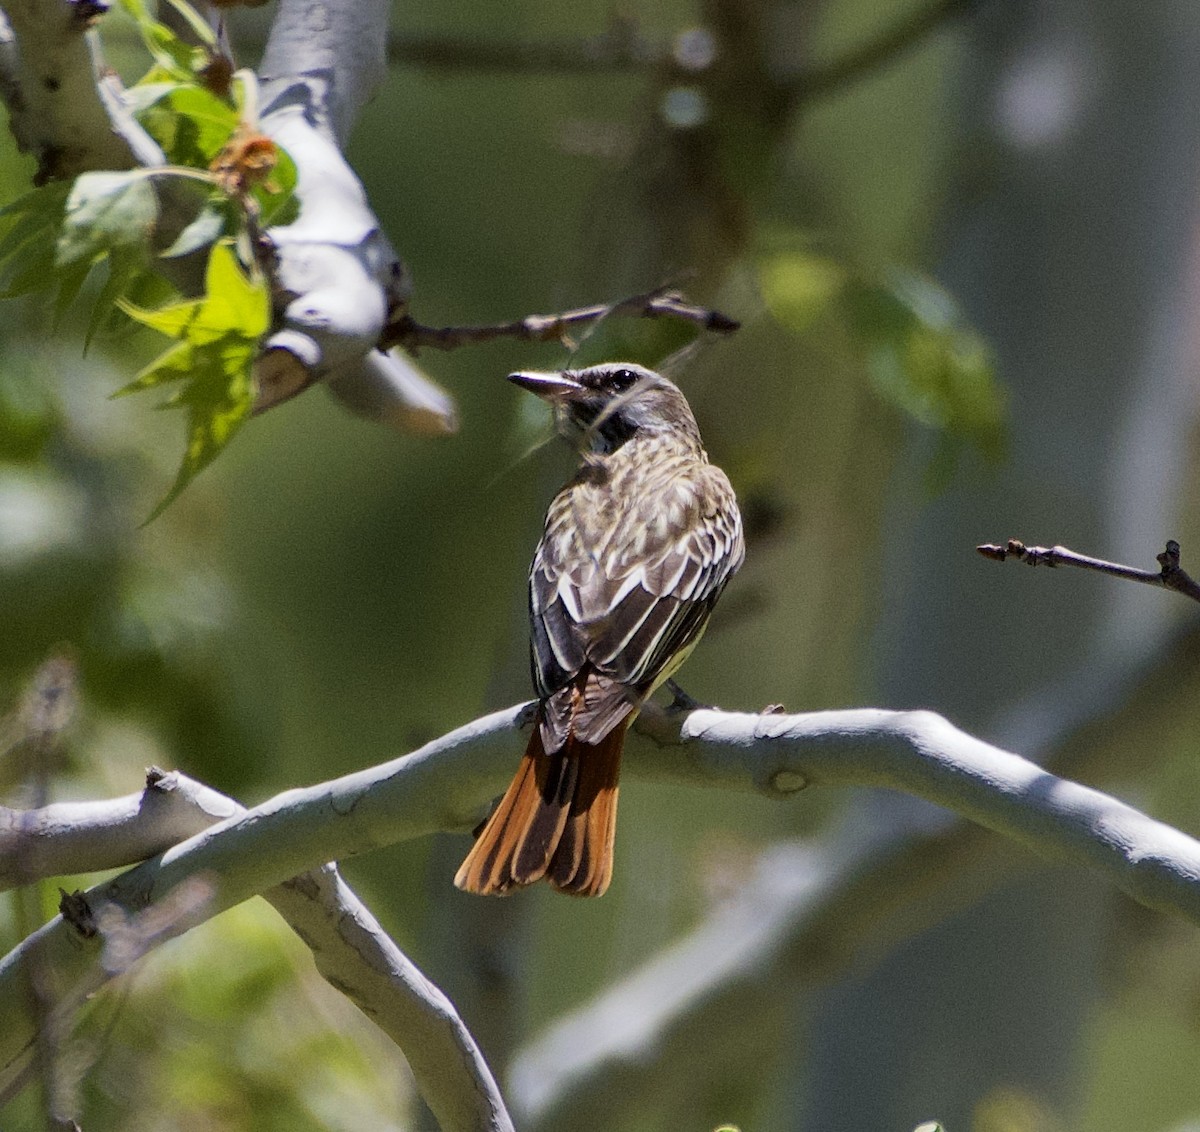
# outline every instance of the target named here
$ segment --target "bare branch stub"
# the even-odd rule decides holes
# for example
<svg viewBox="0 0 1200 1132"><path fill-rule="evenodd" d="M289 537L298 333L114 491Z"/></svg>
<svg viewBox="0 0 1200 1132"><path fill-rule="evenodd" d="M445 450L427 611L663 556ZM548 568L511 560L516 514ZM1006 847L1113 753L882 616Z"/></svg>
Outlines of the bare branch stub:
<svg viewBox="0 0 1200 1132"><path fill-rule="evenodd" d="M740 328L740 322L719 311L690 303L677 291L658 289L612 304L599 304L550 315L530 315L511 322L477 326L433 328L422 325L403 312L386 327L379 343L381 350L398 345L414 355L423 347L450 350L471 343L481 343L503 338L541 342L564 341L572 329L584 327L613 315L649 318L668 318L689 322L714 333L729 334Z"/></svg>
<svg viewBox="0 0 1200 1132"><path fill-rule="evenodd" d="M1009 557L1015 557L1031 566L1042 565L1051 567L1070 566L1172 590L1200 603L1200 585L1180 567L1181 547L1176 540L1168 540L1164 551L1156 556L1161 569L1157 572L1143 570L1080 554L1062 546L1042 547L1028 546L1018 539L1010 539L1003 546L996 544L983 544L976 548L981 555L993 561L1004 561Z"/></svg>

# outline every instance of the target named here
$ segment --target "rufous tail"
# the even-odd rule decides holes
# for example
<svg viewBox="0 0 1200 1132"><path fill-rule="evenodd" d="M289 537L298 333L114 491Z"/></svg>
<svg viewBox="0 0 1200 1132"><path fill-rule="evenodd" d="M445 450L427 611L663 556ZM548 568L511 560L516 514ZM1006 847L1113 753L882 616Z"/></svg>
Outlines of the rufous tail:
<svg viewBox="0 0 1200 1132"><path fill-rule="evenodd" d="M571 736L558 752L545 754L540 727L536 725L516 775L454 878L457 888L482 895L502 894L545 878L555 889L575 895L599 896L607 889L612 875L619 768L626 724L624 720L597 743L586 743Z"/></svg>

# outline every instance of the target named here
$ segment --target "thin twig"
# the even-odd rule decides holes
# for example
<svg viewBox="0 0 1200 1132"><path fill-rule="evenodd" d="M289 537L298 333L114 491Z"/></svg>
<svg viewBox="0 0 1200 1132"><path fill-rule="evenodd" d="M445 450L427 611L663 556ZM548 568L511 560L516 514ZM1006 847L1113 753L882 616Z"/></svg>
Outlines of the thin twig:
<svg viewBox="0 0 1200 1132"><path fill-rule="evenodd" d="M867 42L849 51L839 59L810 67L793 77L788 84L797 100L815 99L845 88L893 61L956 18L967 13L979 0L935 0L928 7L905 17Z"/></svg>
<svg viewBox="0 0 1200 1132"><path fill-rule="evenodd" d="M565 341L571 328L587 326L603 318L614 315L650 318L669 318L690 322L715 333L730 334L741 327L738 321L718 311L691 304L677 291L657 289L611 304L599 304L550 315L530 315L516 321L489 325L434 328L422 325L404 313L385 329L380 341L382 350L398 345L413 354L423 347L451 350L468 343L481 343L503 338L540 342Z"/></svg>
<svg viewBox="0 0 1200 1132"><path fill-rule="evenodd" d="M1164 551L1156 556L1161 569L1157 572L1143 570L1080 554L1062 546L1044 547L1029 547L1019 540L1011 538L1005 545L983 544L976 548L981 555L995 561L1003 561L1012 556L1030 565L1069 566L1095 571L1119 578L1172 590L1200 603L1200 585L1180 567L1180 544L1174 540L1168 540Z"/></svg>

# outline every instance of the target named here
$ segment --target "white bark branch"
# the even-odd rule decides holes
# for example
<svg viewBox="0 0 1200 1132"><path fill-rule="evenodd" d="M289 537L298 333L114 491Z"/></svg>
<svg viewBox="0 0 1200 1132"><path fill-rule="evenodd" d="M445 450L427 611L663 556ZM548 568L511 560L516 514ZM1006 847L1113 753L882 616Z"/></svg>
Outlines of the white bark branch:
<svg viewBox="0 0 1200 1132"><path fill-rule="evenodd" d="M41 179L72 176L87 170L129 168L136 162L129 145L117 132L98 88L98 46L88 26L88 6L64 0L5 0L3 7L11 26L12 40L4 49L6 60L4 82L0 85L19 147L36 155Z"/></svg>
<svg viewBox="0 0 1200 1132"><path fill-rule="evenodd" d="M300 214L294 223L268 232L277 252L277 284L292 297L282 313L282 328L268 339L255 371L258 393L255 410L263 412L325 378L354 411L394 427L437 432L455 431L454 408L444 393L409 366L398 381L402 363L375 350L390 312L406 305L412 287L406 269L382 231L358 179L341 152L361 108L386 76L385 51L389 6L384 0L280 0L260 70L262 101L261 128L287 151L297 165Z"/></svg>
<svg viewBox="0 0 1200 1132"><path fill-rule="evenodd" d="M319 972L389 1035L403 1051L420 1092L445 1132L513 1132L497 1085L473 1039L448 999L399 949L331 864L294 877L262 893L311 950ZM0 808L0 889L49 875L112 868L142 860L230 816L245 814L245 809L229 798L182 775L151 771L143 792L103 802L56 804L26 814ZM129 940L126 959L112 963L112 939L102 960L109 976L123 970L145 950L209 915L208 900L185 899L180 914L161 918L153 934ZM16 1083L24 1066L16 1064L6 1083ZM127 906L115 923L132 920ZM162 902L186 889L176 886Z"/></svg>
<svg viewBox="0 0 1200 1132"><path fill-rule="evenodd" d="M390 8L386 0L280 0L259 70L263 86L264 105L302 104L311 124L343 148L364 104L372 97L387 75L386 46Z"/></svg>
<svg viewBox="0 0 1200 1132"><path fill-rule="evenodd" d="M120 798L101 801L54 804L33 811L19 812L0 806L0 891L49 877L98 871L125 866L144 860L222 820L244 811L242 807L222 794L177 773L149 771L145 790Z"/></svg>
<svg viewBox="0 0 1200 1132"><path fill-rule="evenodd" d="M753 715L704 710L674 717L655 709L646 711L643 728L630 739L629 776L682 781L785 797L813 785L880 785L928 799L1020 841L1049 858L1090 865L1141 903L1200 922L1200 843L1095 790L1056 777L1028 761L961 732L936 714L865 709L792 715ZM400 839L469 826L511 773L520 744L514 733L531 719L530 705L520 705L477 720L393 762L306 789L290 791L189 839L87 894L94 910L110 903L133 914L200 874L218 878L208 916L328 859L349 856ZM0 1085L7 1081L33 1038L32 1023L22 1015L23 972L31 961L53 969L68 1000L93 991L105 981L95 945L58 917L0 961L0 1015L11 1020L0 1035Z"/></svg>
<svg viewBox="0 0 1200 1132"><path fill-rule="evenodd" d="M312 951L319 973L348 997L402 1048L420 1092L444 1132L513 1132L514 1127L494 1079L475 1042L449 999L404 955L331 864L283 883L263 894Z"/></svg>

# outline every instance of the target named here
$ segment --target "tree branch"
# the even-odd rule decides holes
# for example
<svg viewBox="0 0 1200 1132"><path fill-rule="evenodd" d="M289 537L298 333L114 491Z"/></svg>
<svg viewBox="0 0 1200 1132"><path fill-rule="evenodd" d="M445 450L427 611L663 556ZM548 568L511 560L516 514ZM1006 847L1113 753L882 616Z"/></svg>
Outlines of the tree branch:
<svg viewBox="0 0 1200 1132"><path fill-rule="evenodd" d="M125 169L135 165L134 153L117 131L98 89L99 70L98 44L90 23L105 9L102 4L64 0L4 0L3 9L12 33L4 47L4 80L0 88L11 117L13 131L20 149L34 153L38 163L36 183L95 169Z"/></svg>
<svg viewBox="0 0 1200 1132"><path fill-rule="evenodd" d="M754 791L773 798L790 797L810 785L870 785L902 790L941 804L1055 859L1089 865L1141 903L1200 922L1200 843L1095 790L1056 777L1021 758L965 734L934 713L864 709L791 715L754 715L703 710L681 716L648 707L631 746L630 775ZM133 915L197 875L218 878L206 917L330 858L340 858L438 829L467 829L510 775L519 744L515 733L532 720L532 705L525 704L481 718L393 762L306 789L289 791L242 815L224 821L86 894L93 912L110 904ZM12 1079L34 1034L21 1011L22 970L36 959L55 973L65 1006L100 987L107 976L98 960L99 946L58 917L0 961L0 1014L11 1021L0 1034L0 1086Z"/></svg>
<svg viewBox="0 0 1200 1132"><path fill-rule="evenodd" d="M387 44L389 62L439 71L482 72L506 74L570 74L575 75L644 73L668 68L693 78L698 68L688 55L677 52L675 44L661 44L643 39L632 21L619 21L609 30L594 37L556 41L485 41L454 36L395 33ZM971 9L980 0L935 0L926 7L908 14L837 59L812 65L781 81L795 99L802 102L838 92L886 66Z"/></svg>
<svg viewBox="0 0 1200 1132"><path fill-rule="evenodd" d="M697 1064L751 1077L774 1052L766 1042L794 1021L811 992L882 954L1033 866L1029 856L997 844L998 835L929 807L845 807L839 830L811 841L771 846L739 885L737 895L627 975L548 1027L516 1054L508 1074L508 1101L523 1130L616 1125L646 1099L695 1082ZM1181 635L1151 667L1111 674L1082 701L1072 702L1072 688L1054 692L1055 718L1035 701L1013 706L1013 713L1041 716L1039 747L1057 774L1092 780L1138 781L1171 756L1171 737L1196 731L1200 716L1200 631Z"/></svg>
<svg viewBox="0 0 1200 1132"><path fill-rule="evenodd" d="M494 1080L475 1043L450 1002L399 949L331 864L294 877L262 893L311 950L320 974L368 1015L402 1050L423 1098L446 1132L511 1132L512 1124ZM0 808L0 889L45 877L119 867L152 856L227 817L246 814L245 809L225 796L178 773L166 774L152 767L142 793L102 802L57 804L24 814ZM157 920L154 932L122 932L134 938L128 943L107 939L103 967L109 977L126 969L140 954L210 915L211 884L203 884L203 900L171 898L188 890L188 880L172 888L158 903L181 905L177 913ZM104 910L75 902L73 916L97 922L104 937ZM109 921L123 926L135 917L132 907ZM122 958L112 961L113 945L120 947Z"/></svg>
<svg viewBox="0 0 1200 1132"><path fill-rule="evenodd" d="M331 864L278 885L264 895L312 951L319 973L349 998L401 1047L421 1094L444 1132L513 1132L514 1127L493 1076L475 1042L449 999L404 955Z"/></svg>
<svg viewBox="0 0 1200 1132"><path fill-rule="evenodd" d="M551 315L530 315L512 322L470 327L431 328L418 323L406 313L394 320L384 332L382 344L386 346L398 345L414 353L423 347L450 350L469 343L481 343L503 338L540 342L565 341L570 330L588 326L606 317L619 316L674 319L693 323L703 329L727 335L740 328L740 323L721 312L691 304L680 292L661 288L611 304L599 304Z"/></svg>
<svg viewBox="0 0 1200 1132"><path fill-rule="evenodd" d="M641 37L635 20L614 14L608 29L596 36L561 41L485 41L457 36L393 33L386 44L389 63L418 67L442 72L461 71L504 73L569 74L639 72L659 65L670 56L666 47Z"/></svg>
<svg viewBox="0 0 1200 1132"><path fill-rule="evenodd" d="M983 544L976 548L981 555L993 561L1004 561L1009 557L1015 557L1031 566L1044 565L1049 567L1068 566L1090 570L1123 579L1156 586L1177 592L1196 601L1200 601L1200 585L1180 567L1181 544L1173 540L1168 540L1164 551L1155 557L1161 566L1159 572L1147 571L1083 555L1061 546L1045 547L1030 547L1016 539L1010 539L1005 545Z"/></svg>
<svg viewBox="0 0 1200 1132"><path fill-rule="evenodd" d="M302 105L310 123L336 143L339 149L343 148L362 108L386 78L385 53L390 7L386 0L280 0L259 69L264 105Z"/></svg>
<svg viewBox="0 0 1200 1132"><path fill-rule="evenodd" d="M309 0L279 0L260 71L262 107L260 129L287 150L297 166L296 197L301 211L293 224L268 230L275 255L275 283L282 307L279 330L267 339L255 370L258 412L275 406L323 378L370 379L372 371L362 369L364 359L376 346L390 310L405 306L411 285L406 269L382 231L359 180L341 151L358 112L385 74L383 51L389 7L384 0L339 0L334 4Z"/></svg>
<svg viewBox="0 0 1200 1132"><path fill-rule="evenodd" d="M792 78L789 83L795 98L804 101L836 93L889 64L931 34L940 30L953 20L967 13L980 0L934 0L928 6L900 19L897 23L838 59L809 68Z"/></svg>

